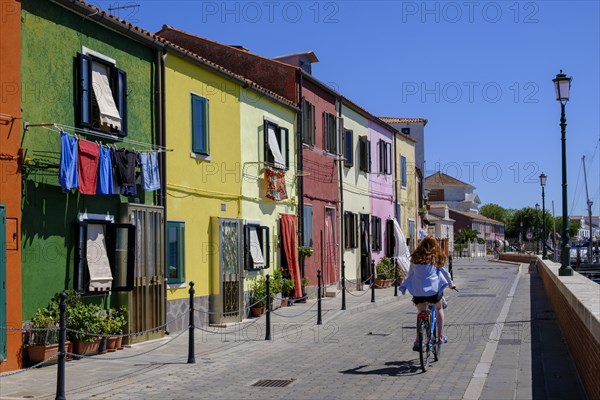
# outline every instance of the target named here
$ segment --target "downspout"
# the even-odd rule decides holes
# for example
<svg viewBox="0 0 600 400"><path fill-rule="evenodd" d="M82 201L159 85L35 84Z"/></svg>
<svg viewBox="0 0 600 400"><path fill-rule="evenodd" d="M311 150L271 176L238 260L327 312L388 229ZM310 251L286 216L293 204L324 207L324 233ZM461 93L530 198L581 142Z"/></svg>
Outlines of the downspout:
<svg viewBox="0 0 600 400"><path fill-rule="evenodd" d="M304 222L303 218L304 214L304 198L303 180L304 176L303 171L303 142L302 138L303 130L303 113L304 113L302 97L302 86L303 84L301 71L298 71L298 83L299 91L298 89L300 111L297 115L298 122L297 124L298 128L296 138L296 146L297 166L296 170L298 201L298 234L299 246L304 246ZM305 257L303 256L300 260L301 277L305 277Z"/></svg>
<svg viewBox="0 0 600 400"><path fill-rule="evenodd" d="M341 279L341 271L342 265L344 258L345 248L345 244L341 238L345 237L344 232L345 227L344 224L345 221L344 216L343 179L343 164L341 154L343 149L338 149L338 156L339 186L339 193L340 225L339 223L340 228L338 237L340 241L339 252L339 259L340 261L338 266L340 269L340 281ZM338 98L339 103L338 116L341 120L342 116L342 111L343 103L341 98ZM343 125L340 134L341 136L337 143L342 143L342 138L344 138ZM338 122L338 128L340 125Z"/></svg>
<svg viewBox="0 0 600 400"><path fill-rule="evenodd" d="M158 83L157 101L159 106L158 118L159 122L159 145L166 147L166 110L165 79L165 68L167 52L165 47L162 56L160 51L157 51L157 65L159 66L157 75ZM160 152L160 165L162 165L160 172L161 186L159 203L163 208L164 221L163 226L163 240L166 244L167 236L167 200L166 202L167 174L166 151ZM167 288L167 252L163 250L164 280L164 287ZM168 302L165 290L164 297L164 314L166 319ZM168 333L168 326L164 328Z"/></svg>
<svg viewBox="0 0 600 400"><path fill-rule="evenodd" d="M398 179L397 162L396 158L397 154L397 147L396 142L397 136L397 132L394 132L393 139L393 156L392 160L394 167L393 166L394 194L394 213L395 217L401 227L400 216L398 212L399 208L398 187Z"/></svg>

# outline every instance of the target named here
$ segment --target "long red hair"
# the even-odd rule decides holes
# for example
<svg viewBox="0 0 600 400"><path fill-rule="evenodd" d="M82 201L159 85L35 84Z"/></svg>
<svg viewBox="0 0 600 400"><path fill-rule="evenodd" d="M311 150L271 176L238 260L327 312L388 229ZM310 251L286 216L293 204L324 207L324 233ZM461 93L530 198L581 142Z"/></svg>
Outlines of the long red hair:
<svg viewBox="0 0 600 400"><path fill-rule="evenodd" d="M446 255L445 253L434 238L430 236L427 236L420 242L417 248L411 255L411 261L416 264L430 264L434 265L439 268L445 264L446 260Z"/></svg>

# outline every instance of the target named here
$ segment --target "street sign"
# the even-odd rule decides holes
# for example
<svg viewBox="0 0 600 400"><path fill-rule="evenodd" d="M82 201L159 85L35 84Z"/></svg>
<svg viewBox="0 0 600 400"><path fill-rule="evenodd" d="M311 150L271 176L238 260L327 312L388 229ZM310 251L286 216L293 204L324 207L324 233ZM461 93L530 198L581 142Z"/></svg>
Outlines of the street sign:
<svg viewBox="0 0 600 400"><path fill-rule="evenodd" d="M533 237L533 233L530 231L529 230L526 234L526 236L527 240L531 240Z"/></svg>

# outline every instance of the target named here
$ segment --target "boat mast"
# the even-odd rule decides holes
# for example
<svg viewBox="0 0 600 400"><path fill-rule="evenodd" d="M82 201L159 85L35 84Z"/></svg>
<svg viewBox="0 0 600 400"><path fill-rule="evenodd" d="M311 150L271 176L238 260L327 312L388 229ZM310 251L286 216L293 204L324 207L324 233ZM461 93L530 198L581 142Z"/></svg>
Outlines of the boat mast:
<svg viewBox="0 0 600 400"><path fill-rule="evenodd" d="M583 155L582 158L584 177L585 188L587 201L589 221L589 239L587 255L588 262L592 264L592 243L594 236L593 237L592 220L592 208L593 202L590 198L588 192L587 178L585 162L585 155Z"/></svg>

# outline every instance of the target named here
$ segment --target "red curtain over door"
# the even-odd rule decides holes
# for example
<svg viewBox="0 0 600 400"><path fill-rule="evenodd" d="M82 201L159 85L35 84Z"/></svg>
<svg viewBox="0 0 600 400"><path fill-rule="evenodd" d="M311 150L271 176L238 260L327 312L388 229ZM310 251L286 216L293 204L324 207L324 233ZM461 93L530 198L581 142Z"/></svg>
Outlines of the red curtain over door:
<svg viewBox="0 0 600 400"><path fill-rule="evenodd" d="M296 216L294 215L283 214L281 217L281 228L285 253L290 275L294 282L294 292L293 297L298 298L302 297L301 280L297 248Z"/></svg>
<svg viewBox="0 0 600 400"><path fill-rule="evenodd" d="M336 282L337 282L337 248L335 239L334 224L334 210L327 208L325 211L325 262L324 281L327 286Z"/></svg>

